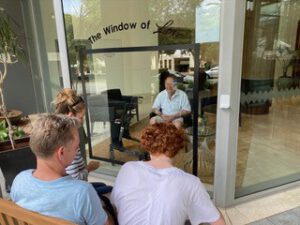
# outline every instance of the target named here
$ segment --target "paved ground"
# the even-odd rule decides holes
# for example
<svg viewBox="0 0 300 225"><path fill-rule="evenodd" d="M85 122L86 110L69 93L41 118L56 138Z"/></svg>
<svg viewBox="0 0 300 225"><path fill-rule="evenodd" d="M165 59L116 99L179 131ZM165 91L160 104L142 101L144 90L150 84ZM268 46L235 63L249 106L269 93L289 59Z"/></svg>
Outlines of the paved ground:
<svg viewBox="0 0 300 225"><path fill-rule="evenodd" d="M248 224L251 225L300 225L300 207L298 207L293 209L292 209L279 214L274 215L264 219Z"/></svg>

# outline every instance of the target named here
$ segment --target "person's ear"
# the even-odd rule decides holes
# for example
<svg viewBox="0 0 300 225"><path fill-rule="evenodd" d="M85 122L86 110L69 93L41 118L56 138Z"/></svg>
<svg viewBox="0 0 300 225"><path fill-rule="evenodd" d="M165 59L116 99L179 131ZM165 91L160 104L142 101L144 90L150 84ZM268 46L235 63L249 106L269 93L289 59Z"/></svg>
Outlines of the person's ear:
<svg viewBox="0 0 300 225"><path fill-rule="evenodd" d="M58 158L61 162L64 158L64 156L65 148L62 146L58 148L57 153Z"/></svg>

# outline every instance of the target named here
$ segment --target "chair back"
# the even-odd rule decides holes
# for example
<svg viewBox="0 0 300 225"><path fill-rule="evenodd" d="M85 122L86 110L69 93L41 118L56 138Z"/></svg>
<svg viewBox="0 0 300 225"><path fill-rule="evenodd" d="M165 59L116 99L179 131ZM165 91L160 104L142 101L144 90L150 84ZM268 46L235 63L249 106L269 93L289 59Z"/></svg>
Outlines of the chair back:
<svg viewBox="0 0 300 225"><path fill-rule="evenodd" d="M114 100L121 101L123 98L122 94L120 89L109 89L107 90L101 93L103 93L103 94L107 93L108 100Z"/></svg>
<svg viewBox="0 0 300 225"><path fill-rule="evenodd" d="M97 94L99 95L88 96L88 98L87 98L89 110L90 120L92 123L97 121L100 122L109 122L111 119L111 115L113 115L112 108L110 107L109 106L108 100L106 95L102 94Z"/></svg>
<svg viewBox="0 0 300 225"><path fill-rule="evenodd" d="M0 224L3 225L75 225L74 223L64 220L52 217L42 215L25 209L21 207L10 201L0 198Z"/></svg>

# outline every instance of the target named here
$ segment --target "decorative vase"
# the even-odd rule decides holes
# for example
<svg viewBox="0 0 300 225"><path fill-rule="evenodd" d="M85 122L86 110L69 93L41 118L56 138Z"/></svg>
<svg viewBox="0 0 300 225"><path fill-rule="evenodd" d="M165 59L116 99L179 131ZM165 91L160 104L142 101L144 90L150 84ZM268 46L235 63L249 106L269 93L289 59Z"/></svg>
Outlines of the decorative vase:
<svg viewBox="0 0 300 225"><path fill-rule="evenodd" d="M260 92L268 92L273 90L273 87L274 79L270 78L265 78L267 79L242 79L241 87L241 91L246 94L252 94ZM271 105L271 101L269 100L261 100L263 101L253 102L241 104L241 112L248 114L268 114L269 112L269 108Z"/></svg>

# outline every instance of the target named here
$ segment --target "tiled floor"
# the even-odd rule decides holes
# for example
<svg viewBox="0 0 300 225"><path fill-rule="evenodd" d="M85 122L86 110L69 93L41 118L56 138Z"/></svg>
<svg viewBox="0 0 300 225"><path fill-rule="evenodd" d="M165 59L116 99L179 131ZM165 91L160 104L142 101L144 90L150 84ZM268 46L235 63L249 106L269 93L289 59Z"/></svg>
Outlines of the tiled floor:
<svg viewBox="0 0 300 225"><path fill-rule="evenodd" d="M275 194L263 197L256 200L251 201L241 204L235 206L230 208L225 209L221 209L221 210L228 225L241 225L250 224L254 222L258 221L286 212L286 211L295 209L295 211L300 212L296 210L300 205L300 186ZM294 224L296 223L276 223L272 221L275 225L281 224L284 225ZM300 225L300 217L299 220L297 225ZM262 221L262 225L264 224Z"/></svg>
<svg viewBox="0 0 300 225"><path fill-rule="evenodd" d="M300 131L298 126L300 119L300 96L294 97L279 99L272 99L272 105L268 114L258 115L242 114L243 125L239 129L239 136L238 155L237 162L243 165L246 165L246 169L244 172L242 187L247 187L268 181L299 173L300 167L298 160L300 156L299 148L300 144ZM242 172L237 172L238 176ZM241 151L242 148L246 151Z"/></svg>
<svg viewBox="0 0 300 225"><path fill-rule="evenodd" d="M274 215L264 219L248 224L251 225L299 225L300 223L300 207L299 207L292 209L279 214Z"/></svg>

